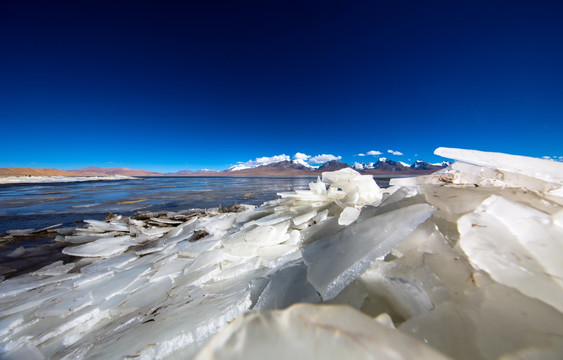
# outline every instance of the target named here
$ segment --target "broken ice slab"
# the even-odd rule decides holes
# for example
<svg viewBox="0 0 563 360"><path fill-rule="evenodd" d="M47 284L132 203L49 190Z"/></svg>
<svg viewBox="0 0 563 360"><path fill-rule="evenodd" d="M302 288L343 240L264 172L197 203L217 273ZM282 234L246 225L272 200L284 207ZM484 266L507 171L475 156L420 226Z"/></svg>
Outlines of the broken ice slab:
<svg viewBox="0 0 563 360"><path fill-rule="evenodd" d="M357 194L357 198L352 202L347 202L350 204L362 206L367 204L371 204L382 199L382 192L371 175L362 175L356 171L350 168L345 168L343 169L331 172L324 172L322 175L322 181L331 184L331 188L339 188L349 196L352 194Z"/></svg>
<svg viewBox="0 0 563 360"><path fill-rule="evenodd" d="M298 262L284 267L268 277L270 281L260 296L256 304L254 309L257 310L283 309L299 302L319 303L321 299L315 288L311 285L307 279L307 266L302 262Z"/></svg>
<svg viewBox="0 0 563 360"><path fill-rule="evenodd" d="M146 322L138 324L128 331L96 344L87 354L89 358L107 359L112 358L134 358L161 359L173 356L180 356L184 358L192 357L204 340L217 332L250 306L250 291L244 291L232 295L219 297L211 297L202 301L190 301L170 312L148 318ZM183 317L179 314L191 314Z"/></svg>
<svg viewBox="0 0 563 360"><path fill-rule="evenodd" d="M26 249L22 246L20 246L6 255L7 257L12 258L17 258L21 257L26 253Z"/></svg>
<svg viewBox="0 0 563 360"><path fill-rule="evenodd" d="M215 217L204 218L200 219L200 224L201 228L212 234L223 232L231 228L235 222L237 218L237 214L222 214Z"/></svg>
<svg viewBox="0 0 563 360"><path fill-rule="evenodd" d="M346 207L342 212L339 217L338 222L339 225L343 225L345 226L349 225L355 221L357 221L356 220L360 214L360 210L355 207Z"/></svg>
<svg viewBox="0 0 563 360"><path fill-rule="evenodd" d="M12 278L0 283L0 299L10 298L18 295L24 292L47 285L68 280L72 280L80 277L80 274L66 274L58 276L43 277L28 275Z"/></svg>
<svg viewBox="0 0 563 360"><path fill-rule="evenodd" d="M236 232L230 236L224 237L222 241L225 246L229 246L242 243L255 244L262 246L270 246L279 244L289 240L290 236L287 232L290 224L290 216L285 221L276 223L275 225L265 224L261 224L261 226L247 227L242 231Z"/></svg>
<svg viewBox="0 0 563 360"><path fill-rule="evenodd" d="M92 304L92 295L90 291L73 291L71 294L70 290L68 293L64 293L47 301L44 302L35 313L37 316L42 317L50 316L65 317L69 316L74 312L78 311Z"/></svg>
<svg viewBox="0 0 563 360"><path fill-rule="evenodd" d="M91 290L96 303L100 304L114 296L125 293L126 294L137 288L141 278L150 271L152 267L151 264L145 264L125 270L117 271L113 272L113 276L100 282L91 284L87 289Z"/></svg>
<svg viewBox="0 0 563 360"><path fill-rule="evenodd" d="M7 316L0 319L0 336L4 336L8 334L12 329L18 326L23 323L23 319L22 315L17 315Z"/></svg>
<svg viewBox="0 0 563 360"><path fill-rule="evenodd" d="M328 301L324 302L324 304L341 305L347 305L352 307L358 310L362 309L365 302L367 298L368 294L365 288L362 283L358 279L350 284L340 292L337 296L332 299Z"/></svg>
<svg viewBox="0 0 563 360"><path fill-rule="evenodd" d="M100 230L101 231L122 231L127 232L129 231L129 227L127 224L118 222L108 222L96 220L84 220L89 226L90 227L86 229L91 229L96 231Z"/></svg>
<svg viewBox="0 0 563 360"><path fill-rule="evenodd" d="M287 309L250 313L238 318L210 341L196 356L195 360L212 359L239 359L244 360L266 358L274 354L276 359L427 359L437 360L449 358L440 352L421 342L396 330L380 324L371 318L347 306L299 304Z"/></svg>
<svg viewBox="0 0 563 360"><path fill-rule="evenodd" d="M298 226L303 224L307 222L313 218L317 215L317 210L314 210L298 216L297 216L292 219L294 225Z"/></svg>
<svg viewBox="0 0 563 360"><path fill-rule="evenodd" d="M6 234L10 235L19 236L24 236L29 235L34 232L35 232L35 229L17 229L15 230L10 230L6 231Z"/></svg>
<svg viewBox="0 0 563 360"><path fill-rule="evenodd" d="M125 254L110 258L101 260L85 266L80 269L81 272L85 274L92 274L116 268L121 268L127 264L137 259L136 255L130 253Z"/></svg>
<svg viewBox="0 0 563 360"><path fill-rule="evenodd" d="M318 176L316 182L310 182L309 185L309 189L313 192L317 194L321 194L322 195L327 193L327 191L326 184L322 181L321 180Z"/></svg>
<svg viewBox="0 0 563 360"><path fill-rule="evenodd" d="M172 280L178 276L183 273L184 269L192 263L193 259L177 258L159 267L156 273L150 278L150 282L158 281L164 277L168 277Z"/></svg>
<svg viewBox="0 0 563 360"><path fill-rule="evenodd" d="M130 246L134 245L133 239L128 235L122 235L124 236L102 238L85 244L64 248L62 252L65 254L80 257L111 257L125 252Z"/></svg>
<svg viewBox="0 0 563 360"><path fill-rule="evenodd" d="M388 313L393 319L395 323L400 323L408 319L425 314L433 310L436 304L449 300L447 289L433 273L424 265L413 267L401 265L395 262L376 261L359 279L369 295L362 309L365 313L375 316L383 312Z"/></svg>
<svg viewBox="0 0 563 360"><path fill-rule="evenodd" d="M109 231L111 232L93 233L84 234L76 235L58 236L55 241L63 242L67 242L75 244L80 244L89 242L97 240L103 237L112 237L122 233L115 231Z"/></svg>
<svg viewBox="0 0 563 360"><path fill-rule="evenodd" d="M434 211L433 207L427 204L416 204L393 211L352 224L339 232L308 245L303 250L303 257L308 267L307 278L315 288L322 296L324 300L328 300L336 296L339 292L363 273L376 258L384 256L415 230L418 225L430 217Z"/></svg>
<svg viewBox="0 0 563 360"><path fill-rule="evenodd" d="M539 211L494 195L481 202L483 203L473 212L458 219L458 226L461 237L459 244L475 268L483 270L490 274L493 279L503 284L517 289L527 295L541 300L563 312L563 263L559 257L563 252L563 233L557 226L553 226L551 217Z"/></svg>
<svg viewBox="0 0 563 360"><path fill-rule="evenodd" d="M276 268L276 267L292 260L301 258L301 253L297 245L283 245L278 245L262 247L257 250L257 253L260 259L261 265L271 268Z"/></svg>
<svg viewBox="0 0 563 360"><path fill-rule="evenodd" d="M259 268L260 264L260 259L257 257L254 258L249 260L247 260L241 263L236 263L229 266L223 267L221 272L215 276L214 276L213 280L214 282L226 280L243 276L247 273L251 272Z"/></svg>
<svg viewBox="0 0 563 360"><path fill-rule="evenodd" d="M53 263L31 273L32 275L45 276L58 276L67 273L75 267L75 263L68 263L63 265L63 261L60 260Z"/></svg>
<svg viewBox="0 0 563 360"><path fill-rule="evenodd" d="M551 182L555 182L563 184L563 163L541 159L500 153L440 147L433 152L437 155L473 164L521 174Z"/></svg>
<svg viewBox="0 0 563 360"><path fill-rule="evenodd" d="M399 326L399 330L409 334L456 359L466 360L483 359L504 359L509 354L528 349L541 349L557 356L545 359L559 359L563 351L563 315L554 308L538 300L526 296L515 290L497 283L483 284L478 279L475 283L468 281L473 289L460 292L457 300L444 302L428 313L412 318ZM537 359L534 357L525 359Z"/></svg>

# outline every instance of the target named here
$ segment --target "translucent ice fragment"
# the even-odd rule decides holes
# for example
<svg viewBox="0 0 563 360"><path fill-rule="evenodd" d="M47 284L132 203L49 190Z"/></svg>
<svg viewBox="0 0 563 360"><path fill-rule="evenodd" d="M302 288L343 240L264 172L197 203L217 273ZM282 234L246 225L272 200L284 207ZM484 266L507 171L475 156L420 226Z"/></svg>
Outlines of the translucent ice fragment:
<svg viewBox="0 0 563 360"><path fill-rule="evenodd" d="M317 303L321 300L317 292L307 279L307 268L303 262L290 265L279 270L270 277L270 281L260 296L257 303L254 308L256 310L282 309L290 306L296 303L301 302Z"/></svg>
<svg viewBox="0 0 563 360"><path fill-rule="evenodd" d="M303 224L307 222L317 215L317 210L313 210L302 215L297 216L293 218L293 221L294 225L298 226Z"/></svg>
<svg viewBox="0 0 563 360"><path fill-rule="evenodd" d="M184 358L191 358L196 350L209 337L225 326L251 305L249 290L226 296L205 298L205 301L191 301L185 298L182 305L170 311L158 314L132 329L114 338L106 339L107 343L98 344L88 353L88 357L101 359L118 358L164 359L173 356Z"/></svg>
<svg viewBox="0 0 563 360"><path fill-rule="evenodd" d="M459 218L458 225L460 236L460 246L467 255L471 263L475 268L483 270L490 274L493 279L503 284L517 289L527 295L541 300L563 312L563 267L560 256L563 252L563 235L557 226L553 226L550 216L532 208L493 195L483 201L481 205L474 212Z"/></svg>
<svg viewBox="0 0 563 360"><path fill-rule="evenodd" d="M137 257L133 254L127 253L129 254L125 254L107 259L100 260L96 262L81 268L80 271L85 274L90 274L99 272L115 268L121 268L126 265L137 259Z"/></svg>
<svg viewBox="0 0 563 360"><path fill-rule="evenodd" d="M64 274L64 275L42 278L34 276L28 276L12 278L0 283L0 299L15 296L27 291L51 284L67 280L71 280L80 277L80 274Z"/></svg>
<svg viewBox="0 0 563 360"><path fill-rule="evenodd" d="M499 153L441 147L435 150L435 154L448 158L458 160L472 164L504 170L521 174L551 182L563 183L563 163L535 158Z"/></svg>
<svg viewBox="0 0 563 360"><path fill-rule="evenodd" d="M92 220L83 220L88 224L89 224L91 228L98 229L105 231L123 231L127 232L129 231L129 227L127 224L115 222L109 223L104 221Z"/></svg>
<svg viewBox="0 0 563 360"><path fill-rule="evenodd" d="M91 304L92 304L92 297L90 292L80 291L75 291L72 293L65 293L60 296L53 298L48 301L44 302L36 312L36 315L41 317L50 316L66 317L72 314L73 312L78 311Z"/></svg>
<svg viewBox="0 0 563 360"><path fill-rule="evenodd" d="M241 359L241 360L266 358L275 353L275 358L285 360L304 359L448 359L447 357L424 343L387 326L382 325L373 319L350 307L338 305L324 305L298 304L287 309L250 313L238 318L208 343L199 353L195 360L212 359Z"/></svg>
<svg viewBox="0 0 563 360"><path fill-rule="evenodd" d="M357 221L356 220L360 214L360 209L358 209L354 207L346 207L342 212L339 217L338 222L339 225L343 225L345 226L349 225L355 221Z"/></svg>
<svg viewBox="0 0 563 360"><path fill-rule="evenodd" d="M359 205L370 204L382 199L382 192L371 175L362 175L350 168L346 168L332 172L323 172L323 181L331 184L331 188L339 188L349 196L353 193L357 193L357 201Z"/></svg>
<svg viewBox="0 0 563 360"><path fill-rule="evenodd" d="M318 194L322 195L327 193L326 184L318 177L317 176L317 180L318 181L309 183L309 186L310 190L316 194Z"/></svg>
<svg viewBox="0 0 563 360"><path fill-rule="evenodd" d="M97 233L89 234L73 235L69 235L55 239L56 241L73 243L74 244L80 244L89 242L97 240L103 237L111 237L120 233L116 231L112 231L110 232Z"/></svg>
<svg viewBox="0 0 563 360"><path fill-rule="evenodd" d="M125 252L129 246L133 245L133 241L130 235L124 235L124 236L101 238L92 242L76 246L63 248L63 253L74 256L85 257L111 257Z"/></svg>
<svg viewBox="0 0 563 360"><path fill-rule="evenodd" d="M36 271L32 273L33 275L46 276L56 276L68 273L72 269L74 268L75 264L73 263L63 264L63 260L59 260Z"/></svg>
<svg viewBox="0 0 563 360"><path fill-rule="evenodd" d="M321 294L325 301L336 296L340 291L363 273L375 259L386 254L415 230L417 226L431 216L434 211L433 207L427 204L417 204L386 213L382 215L373 217L351 225L339 232L306 246L303 250L303 257L308 267L307 278Z"/></svg>

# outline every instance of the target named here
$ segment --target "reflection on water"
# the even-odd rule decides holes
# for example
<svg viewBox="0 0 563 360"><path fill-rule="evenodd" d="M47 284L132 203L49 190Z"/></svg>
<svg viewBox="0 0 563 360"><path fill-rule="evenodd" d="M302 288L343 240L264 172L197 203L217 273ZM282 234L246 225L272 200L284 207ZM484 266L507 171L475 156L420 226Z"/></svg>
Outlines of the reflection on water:
<svg viewBox="0 0 563 360"><path fill-rule="evenodd" d="M12 185L0 186L0 234L13 229L39 228L60 223L70 225L85 218L101 219L109 212L118 214L129 215L142 210L156 211L160 210L177 211L193 208L209 208L221 205L229 206L236 202L257 205L276 198L278 193L308 188L308 183L315 180L315 177L159 177L130 180L70 183Z"/></svg>

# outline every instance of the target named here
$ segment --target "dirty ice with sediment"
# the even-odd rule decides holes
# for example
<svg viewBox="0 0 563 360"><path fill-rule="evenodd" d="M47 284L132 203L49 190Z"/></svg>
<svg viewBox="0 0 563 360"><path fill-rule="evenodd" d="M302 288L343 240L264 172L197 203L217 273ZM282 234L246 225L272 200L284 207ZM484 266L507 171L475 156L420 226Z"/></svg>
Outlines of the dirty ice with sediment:
<svg viewBox="0 0 563 360"><path fill-rule="evenodd" d="M141 213L128 217L116 216L105 221L88 220L86 226L62 231L56 240L67 245L62 252L77 259L72 262L57 261L34 272L7 279L0 283L0 357L14 359L256 359L260 358L469 359L559 359L563 357L563 164L552 161L471 150L440 148L435 153L456 160L450 167L428 176L393 179L389 188L380 189L371 176L361 175L350 168L325 173L305 190L279 194L280 198L255 207L250 205L204 211Z"/></svg>

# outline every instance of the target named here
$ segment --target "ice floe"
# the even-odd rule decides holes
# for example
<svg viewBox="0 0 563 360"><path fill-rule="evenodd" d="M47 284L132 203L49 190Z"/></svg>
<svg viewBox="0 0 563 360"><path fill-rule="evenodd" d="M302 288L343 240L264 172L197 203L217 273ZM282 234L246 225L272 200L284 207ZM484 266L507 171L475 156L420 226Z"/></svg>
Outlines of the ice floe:
<svg viewBox="0 0 563 360"><path fill-rule="evenodd" d="M0 357L11 359L84 359L267 358L442 358L481 359L562 358L563 350L563 207L561 163L504 154L441 148L436 153L459 161L436 173L424 177L393 179L389 188L380 189L372 178L347 169L327 173L309 185L309 189L280 194L280 198L255 207L245 205L196 211L141 213L128 217L115 216L104 221L86 220L85 227L59 229L55 242L64 246L63 253L74 257L75 261L58 260L36 271L0 280ZM18 247L9 255L14 258L26 257L26 249Z"/></svg>

